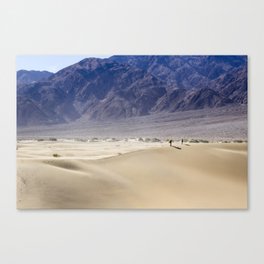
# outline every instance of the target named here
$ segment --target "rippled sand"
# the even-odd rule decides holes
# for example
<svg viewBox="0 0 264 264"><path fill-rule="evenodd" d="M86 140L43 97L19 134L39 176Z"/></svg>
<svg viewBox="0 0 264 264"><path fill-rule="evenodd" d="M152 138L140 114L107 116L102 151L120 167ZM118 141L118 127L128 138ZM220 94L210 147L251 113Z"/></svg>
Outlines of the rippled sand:
<svg viewBox="0 0 264 264"><path fill-rule="evenodd" d="M182 145L174 143L174 147L169 147L167 143L156 142L152 143L129 141L107 142L79 142L66 140L55 142L45 141L41 142L35 141L24 141L18 142L17 157L17 205L18 209L49 208L120 208L137 209L141 208L154 209L198 209L202 208L207 209L214 208L219 209L230 208L243 209L247 208L247 143L184 144ZM53 157L55 153L59 157Z"/></svg>

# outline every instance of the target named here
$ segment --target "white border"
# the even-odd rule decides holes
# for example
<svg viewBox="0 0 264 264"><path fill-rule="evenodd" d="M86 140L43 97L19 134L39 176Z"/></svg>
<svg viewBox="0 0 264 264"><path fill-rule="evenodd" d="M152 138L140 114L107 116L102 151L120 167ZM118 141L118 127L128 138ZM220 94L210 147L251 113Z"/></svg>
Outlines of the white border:
<svg viewBox="0 0 264 264"><path fill-rule="evenodd" d="M221 264L234 263L264 263L263 244L264 196L263 149L263 110L264 90L263 86L264 38L263 34L264 16L263 0L223 0L219 1L205 0L165 0L161 1L149 0L76 0L72 1L52 0L39 1L33 0L3 0L0 4L0 43L1 109L0 113L2 142L0 150L1 169L0 184L0 263L38 264L45 263L117 263L185 263ZM245 211L57 211L36 211L20 212L15 209L15 141L16 137L15 114L16 109L15 72L15 56L21 54L189 54L249 54L249 149L250 209Z"/></svg>

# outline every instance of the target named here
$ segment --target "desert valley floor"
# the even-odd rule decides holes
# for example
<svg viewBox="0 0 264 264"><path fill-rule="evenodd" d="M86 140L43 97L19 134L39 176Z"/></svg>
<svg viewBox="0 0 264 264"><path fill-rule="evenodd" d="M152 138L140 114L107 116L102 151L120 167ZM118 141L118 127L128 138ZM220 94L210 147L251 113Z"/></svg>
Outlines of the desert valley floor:
<svg viewBox="0 0 264 264"><path fill-rule="evenodd" d="M78 208L155 209L243 209L247 208L247 143L204 143L174 142L171 148L167 141L153 142L145 142L137 139L115 140L106 140L80 141L63 139L58 141L46 140L19 140L17 144L17 208L21 209L50 208Z"/></svg>

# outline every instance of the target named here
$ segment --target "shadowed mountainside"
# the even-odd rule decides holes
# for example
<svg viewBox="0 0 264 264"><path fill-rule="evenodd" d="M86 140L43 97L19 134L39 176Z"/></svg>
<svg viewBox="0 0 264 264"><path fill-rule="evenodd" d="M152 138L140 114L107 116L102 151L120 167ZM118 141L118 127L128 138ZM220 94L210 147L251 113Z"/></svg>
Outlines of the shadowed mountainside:
<svg viewBox="0 0 264 264"><path fill-rule="evenodd" d="M152 114L162 112L170 112L246 104L247 100L247 56L113 56L107 59L89 58L65 68L43 80L29 83L20 86L17 92L17 126L28 126L33 125L67 123L83 117L92 120L112 120Z"/></svg>
<svg viewBox="0 0 264 264"><path fill-rule="evenodd" d="M30 71L24 70L21 70L17 71L17 87L19 88L24 85L27 84L42 80L42 79L46 79L50 77L53 73L46 71L36 71L32 70Z"/></svg>

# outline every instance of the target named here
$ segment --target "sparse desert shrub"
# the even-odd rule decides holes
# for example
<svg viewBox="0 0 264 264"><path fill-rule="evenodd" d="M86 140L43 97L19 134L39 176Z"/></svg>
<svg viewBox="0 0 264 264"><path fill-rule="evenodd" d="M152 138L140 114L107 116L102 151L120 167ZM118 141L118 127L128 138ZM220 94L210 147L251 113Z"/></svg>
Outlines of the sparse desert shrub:
<svg viewBox="0 0 264 264"><path fill-rule="evenodd" d="M151 139L149 138L145 138L145 140L143 141L147 142L151 142Z"/></svg>
<svg viewBox="0 0 264 264"><path fill-rule="evenodd" d="M43 138L40 138L36 140L38 141L41 142L39 141L44 141L44 139Z"/></svg>
<svg viewBox="0 0 264 264"><path fill-rule="evenodd" d="M98 138L95 137L91 139L90 142L98 142L99 141Z"/></svg>
<svg viewBox="0 0 264 264"><path fill-rule="evenodd" d="M86 142L88 140L80 138L76 138L75 141L80 142Z"/></svg>
<svg viewBox="0 0 264 264"><path fill-rule="evenodd" d="M57 141L57 138L54 138L52 137L48 139L51 141Z"/></svg>
<svg viewBox="0 0 264 264"><path fill-rule="evenodd" d="M152 138L152 140L150 141L155 142L161 142L161 140L157 138Z"/></svg>
<svg viewBox="0 0 264 264"><path fill-rule="evenodd" d="M209 143L209 141L207 140L200 140L201 143Z"/></svg>
<svg viewBox="0 0 264 264"><path fill-rule="evenodd" d="M199 143L199 140L193 139L192 139L188 142L193 143Z"/></svg>
<svg viewBox="0 0 264 264"><path fill-rule="evenodd" d="M233 143L243 143L243 140L234 140Z"/></svg>
<svg viewBox="0 0 264 264"><path fill-rule="evenodd" d="M54 156L52 157L62 157L58 154L56 153L52 155Z"/></svg>

